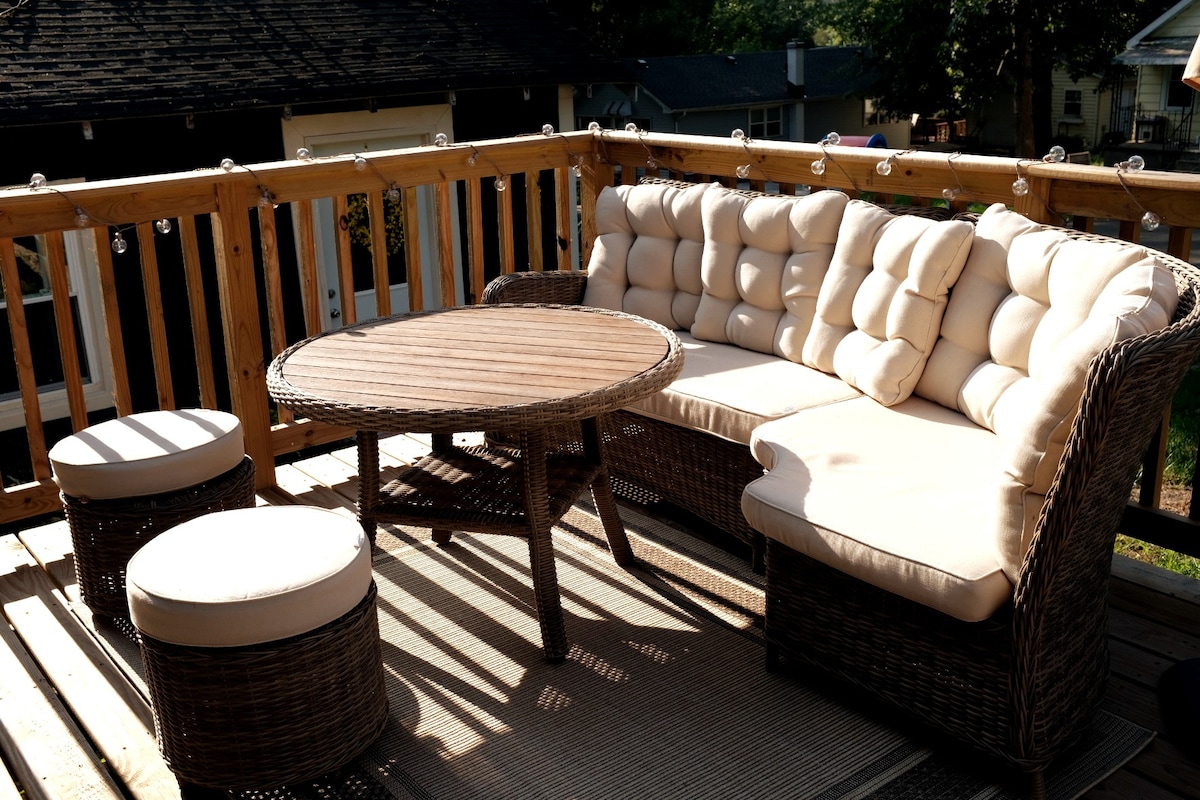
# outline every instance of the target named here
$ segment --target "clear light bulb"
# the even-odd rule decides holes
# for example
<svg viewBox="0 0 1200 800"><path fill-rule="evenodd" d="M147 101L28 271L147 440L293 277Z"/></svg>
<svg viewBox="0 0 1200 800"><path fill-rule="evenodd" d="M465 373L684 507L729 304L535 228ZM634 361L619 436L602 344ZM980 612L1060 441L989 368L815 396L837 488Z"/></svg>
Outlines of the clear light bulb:
<svg viewBox="0 0 1200 800"><path fill-rule="evenodd" d="M1139 155L1134 155L1129 158L1127 163L1130 171L1142 171L1145 167L1145 159Z"/></svg>
<svg viewBox="0 0 1200 800"><path fill-rule="evenodd" d="M948 202L953 201L959 194L959 189L947 188L942 190L942 197Z"/></svg>
<svg viewBox="0 0 1200 800"><path fill-rule="evenodd" d="M635 122L630 122L625 125L625 130L629 132L638 133L638 127Z"/></svg>
<svg viewBox="0 0 1200 800"><path fill-rule="evenodd" d="M892 164L890 159L886 159L878 162L876 165L875 169L878 174L885 177L890 175L892 171Z"/></svg>
<svg viewBox="0 0 1200 800"><path fill-rule="evenodd" d="M738 140L744 140L746 137L744 130L740 128L735 128L731 133L731 138Z"/></svg>
<svg viewBox="0 0 1200 800"><path fill-rule="evenodd" d="M40 173L33 173L28 184L30 189L40 189L45 187L47 183L47 180L44 174Z"/></svg>
<svg viewBox="0 0 1200 800"><path fill-rule="evenodd" d="M658 162L652 157L647 159L647 167L650 169L657 169L659 166Z"/></svg>
<svg viewBox="0 0 1200 800"><path fill-rule="evenodd" d="M169 234L173 228L170 218L163 218L155 221L155 229L161 234Z"/></svg>
<svg viewBox="0 0 1200 800"><path fill-rule="evenodd" d="M1156 214L1147 210L1141 219L1141 225L1144 230L1148 231L1154 231L1160 227L1162 219Z"/></svg>
<svg viewBox="0 0 1200 800"><path fill-rule="evenodd" d="M397 202L400 200L401 194L400 190L394 184L389 189L387 193L387 199L393 202Z"/></svg>
<svg viewBox="0 0 1200 800"><path fill-rule="evenodd" d="M448 142L448 136L444 133L440 132L435 135L434 140L434 144L438 147L443 147L447 146Z"/></svg>
<svg viewBox="0 0 1200 800"><path fill-rule="evenodd" d="M814 175L820 176L824 174L826 170L825 158L822 158L811 162L811 170Z"/></svg>
<svg viewBox="0 0 1200 800"><path fill-rule="evenodd" d="M505 180L501 177L497 177L494 182L494 186L497 192L502 192L506 190L507 184Z"/></svg>
<svg viewBox="0 0 1200 800"><path fill-rule="evenodd" d="M235 166L235 162L229 158L223 158L220 163L220 168L226 172L229 172L233 170Z"/></svg>
<svg viewBox="0 0 1200 800"><path fill-rule="evenodd" d="M587 130L592 133L598 133L601 129L601 125L596 121L590 121L587 127Z"/></svg>
<svg viewBox="0 0 1200 800"><path fill-rule="evenodd" d="M467 158L466 163L469 166L475 166L477 162L477 157L473 154Z"/></svg>
<svg viewBox="0 0 1200 800"><path fill-rule="evenodd" d="M577 178L582 176L582 168L580 164L576 164L571 167L572 174Z"/></svg>
<svg viewBox="0 0 1200 800"><path fill-rule="evenodd" d="M296 152L296 159L302 161L311 161L313 158L312 152L306 147L299 147Z"/></svg>
<svg viewBox="0 0 1200 800"><path fill-rule="evenodd" d="M117 254L123 254L128 248L128 242L123 237L119 230L115 235L111 245L113 250Z"/></svg>
<svg viewBox="0 0 1200 800"><path fill-rule="evenodd" d="M268 190L264 190L258 201L258 206L264 209L273 208L273 199L271 194Z"/></svg>
<svg viewBox="0 0 1200 800"><path fill-rule="evenodd" d="M745 179L750 176L751 169L751 165L747 164L739 165L736 169L736 174L738 178Z"/></svg>
<svg viewBox="0 0 1200 800"><path fill-rule="evenodd" d="M1053 163L1060 163L1064 161L1066 157L1065 149L1059 145L1054 145L1049 150L1047 154L1043 157L1043 161Z"/></svg>
<svg viewBox="0 0 1200 800"><path fill-rule="evenodd" d="M355 169L360 172L365 170L367 166L367 159L361 155L355 156L354 163Z"/></svg>
<svg viewBox="0 0 1200 800"><path fill-rule="evenodd" d="M841 137L837 132L831 131L825 136L824 143L835 146L840 144Z"/></svg>
<svg viewBox="0 0 1200 800"><path fill-rule="evenodd" d="M554 131L553 125L549 123L546 123L542 125L541 131L543 135L548 136L553 135Z"/></svg>
<svg viewBox="0 0 1200 800"><path fill-rule="evenodd" d="M1012 190L1014 195L1020 197L1028 195L1030 190L1030 186L1027 180L1023 177L1019 177L1012 183Z"/></svg>
<svg viewBox="0 0 1200 800"><path fill-rule="evenodd" d="M82 228L88 227L90 223L90 218L86 212L80 207L76 207L75 211L76 215L75 223L77 227Z"/></svg>

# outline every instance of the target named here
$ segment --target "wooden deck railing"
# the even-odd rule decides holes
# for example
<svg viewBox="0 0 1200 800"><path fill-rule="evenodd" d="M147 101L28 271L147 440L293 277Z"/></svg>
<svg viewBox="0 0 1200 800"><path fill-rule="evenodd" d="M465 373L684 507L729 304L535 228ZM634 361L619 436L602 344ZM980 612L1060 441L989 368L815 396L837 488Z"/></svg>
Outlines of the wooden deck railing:
<svg viewBox="0 0 1200 800"><path fill-rule="evenodd" d="M386 255L388 203L400 202L410 309L430 295L443 305L476 301L490 275L522 269L574 269L585 265L595 234L595 198L604 184L633 183L646 174L735 182L786 192L832 186L869 199L927 204L946 201L961 210L1001 202L1038 221L1089 229L1099 220L1115 220L1120 237L1137 241L1144 212L1155 212L1170 229L1165 250L1189 259L1192 229L1200 225L1200 176L991 157L614 131L545 135L209 169L186 173L0 191L0 262L25 428L24 454L29 468L6 475L0 503L0 524L52 511L59 505L46 453L51 443L36 387L39 369L23 306L16 245L34 236L53 295L67 296L67 234L90 233L106 335L101 356L111 362L112 404L118 414L193 403L230 409L241 418L261 486L273 484L275 457L349 433L292 417L285 409L273 409L265 390L265 364L291 341L322 329L321 292L334 290L343 298L341 324L356 320L348 197L366 195L376 315L393 314ZM1200 554L1200 505L1194 497L1189 519L1157 510L1164 447L1156 444L1144 467L1140 503L1131 504L1127 520L1145 538L1180 551ZM89 423L72 303L54 303L59 365L68 413L61 434ZM335 240L337 287L321 285L317 234ZM317 203L328 203L337 223L321 231ZM1019 176L1028 182L1029 193L1015 197L1012 184ZM111 245L118 233L130 246L119 255ZM171 232L160 234L156 221L169 219ZM886 176L876 165L892 154Z"/></svg>

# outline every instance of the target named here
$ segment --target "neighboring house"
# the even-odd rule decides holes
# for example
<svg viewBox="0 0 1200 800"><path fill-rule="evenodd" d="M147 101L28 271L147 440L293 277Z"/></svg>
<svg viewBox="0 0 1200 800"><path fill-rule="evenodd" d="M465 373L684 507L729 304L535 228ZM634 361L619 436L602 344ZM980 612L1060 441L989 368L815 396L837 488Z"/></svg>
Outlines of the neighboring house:
<svg viewBox="0 0 1200 800"><path fill-rule="evenodd" d="M1138 144L1151 145L1150 152L1158 151L1168 167L1184 151L1196 149L1200 125L1196 124L1197 93L1182 82L1183 72L1200 31L1200 0L1184 0L1173 6L1128 41L1126 50L1115 58L1116 62L1135 67L1136 78L1124 82L1119 90L1119 100L1114 111L1112 128Z"/></svg>
<svg viewBox="0 0 1200 800"><path fill-rule="evenodd" d="M224 157L243 164L292 158L302 145L318 156L427 144L440 132L455 141L535 133L548 121L560 130L572 126L574 88L624 81L626 67L600 51L541 0L419 0L367 4L353 0L163 0L149 4L116 0L37 0L4 4L0 24L0 185L25 185L35 171L52 181L90 180L216 167ZM68 235L69 269L89 379L89 408L112 405L97 337L103 336L89 235ZM41 347L57 348L41 241L18 241L29 322ZM0 430L21 425L14 368L0 358ZM320 257L331 292L335 289L332 206L318 208ZM46 419L66 413L60 375L39 375ZM408 307L406 269L400 252L393 273L393 308ZM160 262L165 293L179 293L180 270ZM119 291L141 292L139 269L123 269ZM322 311L333 326L343 299L334 295ZM359 292L360 318L374 314L368 291ZM279 236L293 236L289 218L281 212ZM297 298L295 314L288 317L289 333L302 324ZM0 340L7 340L8 328L0 301ZM369 288L370 262L362 272L361 291ZM432 268L435 246L421 247ZM131 331L127 340L135 344L148 338ZM122 258L136 265L136 246ZM439 284L431 276L424 283L432 293ZM422 197L422 214L433 202Z"/></svg>
<svg viewBox="0 0 1200 800"><path fill-rule="evenodd" d="M751 138L814 142L834 130L845 136L883 135L890 147L908 147L909 121L894 122L874 118L866 101L852 95L860 85L856 78L858 49L837 47L804 48L792 43L787 50L719 55L701 55L629 59L625 62L632 72L632 82L590 86L575 102L577 128L595 120L605 127L618 129L631 122L648 131L726 136L739 127Z"/></svg>

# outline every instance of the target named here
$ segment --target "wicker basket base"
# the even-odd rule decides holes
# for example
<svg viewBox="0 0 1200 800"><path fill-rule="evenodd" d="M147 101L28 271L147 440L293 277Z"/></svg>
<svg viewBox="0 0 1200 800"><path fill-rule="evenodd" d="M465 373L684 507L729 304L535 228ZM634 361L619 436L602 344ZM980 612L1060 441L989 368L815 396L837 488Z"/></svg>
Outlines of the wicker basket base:
<svg viewBox="0 0 1200 800"><path fill-rule="evenodd" d="M129 613L126 592L126 567L131 557L145 544L161 533L179 524L207 513L253 506L255 501L255 472L252 460L247 456L238 466L209 481L179 491L150 496L101 500L85 500L62 493L62 500L72 539L77 578L82 598L95 615L126 619Z"/></svg>
<svg viewBox="0 0 1200 800"><path fill-rule="evenodd" d="M184 646L163 642L142 634L140 640L160 751L180 782L227 791L268 790L308 780L336 771L357 756L380 734L388 716L376 603L376 588L373 582L363 600L347 614L312 631L288 639L243 647L215 648Z"/></svg>

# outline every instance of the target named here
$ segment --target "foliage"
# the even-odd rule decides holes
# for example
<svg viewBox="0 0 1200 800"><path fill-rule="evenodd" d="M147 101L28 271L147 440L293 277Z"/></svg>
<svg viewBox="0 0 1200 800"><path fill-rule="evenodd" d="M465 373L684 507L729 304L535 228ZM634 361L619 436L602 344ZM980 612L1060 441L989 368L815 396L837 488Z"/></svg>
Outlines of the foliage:
<svg viewBox="0 0 1200 800"><path fill-rule="evenodd" d="M1168 6L1165 0L1062 0L1054 4L1023 0L844 0L819 6L819 22L829 30L835 43L863 45L867 48L863 69L872 84L866 94L883 110L903 117L913 114L962 116L1010 93L1016 97L1020 139L1020 155L1031 156L1044 150L1050 138L1050 93L1054 68L1062 67L1072 79L1098 74L1111 82L1121 68L1112 62L1130 37Z"/></svg>
<svg viewBox="0 0 1200 800"><path fill-rule="evenodd" d="M1186 485L1192 484L1197 448L1200 443L1200 370L1193 365L1173 399L1170 424L1167 440L1167 452L1164 476L1165 482Z"/></svg>
<svg viewBox="0 0 1200 800"><path fill-rule="evenodd" d="M604 48L617 55L631 57L755 51L781 49L791 40L812 41L813 9L821 0L663 0L649 4L641 0L550 0L551 4Z"/></svg>
<svg viewBox="0 0 1200 800"><path fill-rule="evenodd" d="M366 195L362 194L354 194L347 197L347 222L352 242L366 248L369 253L374 246L371 232L369 208ZM404 244L403 213L402 204L384 197L384 213L387 235L387 255L394 255L401 252Z"/></svg>

